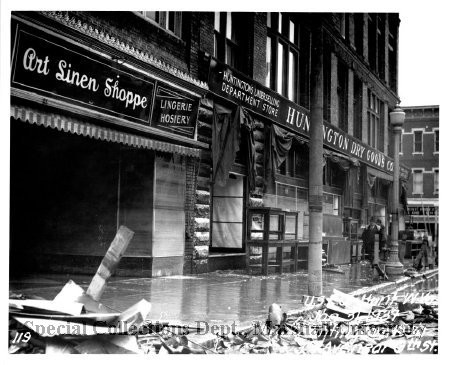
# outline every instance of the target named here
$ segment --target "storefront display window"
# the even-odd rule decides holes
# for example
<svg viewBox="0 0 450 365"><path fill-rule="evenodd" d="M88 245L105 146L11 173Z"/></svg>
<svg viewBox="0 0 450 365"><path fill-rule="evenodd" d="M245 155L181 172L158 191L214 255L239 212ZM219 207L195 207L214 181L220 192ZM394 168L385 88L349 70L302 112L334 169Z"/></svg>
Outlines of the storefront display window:
<svg viewBox="0 0 450 365"><path fill-rule="evenodd" d="M328 214L337 216L340 214L341 200L341 196L333 194L325 193L323 195L323 214Z"/></svg>

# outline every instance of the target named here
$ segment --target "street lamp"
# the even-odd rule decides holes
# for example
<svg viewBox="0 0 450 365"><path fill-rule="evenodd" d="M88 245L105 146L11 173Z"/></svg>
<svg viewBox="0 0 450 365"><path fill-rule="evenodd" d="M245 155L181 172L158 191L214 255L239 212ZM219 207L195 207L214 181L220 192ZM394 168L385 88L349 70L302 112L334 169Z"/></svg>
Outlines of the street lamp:
<svg viewBox="0 0 450 365"><path fill-rule="evenodd" d="M393 127L394 139L394 166L393 189L393 203L391 209L392 218L391 229L391 244L389 249L390 253L385 268L387 275L403 275L403 266L398 257L398 242L399 222L399 218L398 214L399 210L399 151L400 137L402 132L402 128L405 118L405 113L398 105L393 112L389 112L391 126Z"/></svg>

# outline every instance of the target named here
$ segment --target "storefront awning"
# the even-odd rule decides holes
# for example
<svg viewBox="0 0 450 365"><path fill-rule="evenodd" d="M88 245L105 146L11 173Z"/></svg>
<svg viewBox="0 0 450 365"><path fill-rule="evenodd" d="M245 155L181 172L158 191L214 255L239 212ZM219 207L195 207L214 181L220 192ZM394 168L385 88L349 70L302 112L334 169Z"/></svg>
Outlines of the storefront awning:
<svg viewBox="0 0 450 365"><path fill-rule="evenodd" d="M130 146L149 149L163 152L172 153L198 158L200 157L200 149L176 145L171 143L160 141L129 133L115 130L109 128L88 123L79 119L55 113L39 111L29 107L11 105L10 110L10 114L14 119L58 130L101 140L106 141L120 143Z"/></svg>

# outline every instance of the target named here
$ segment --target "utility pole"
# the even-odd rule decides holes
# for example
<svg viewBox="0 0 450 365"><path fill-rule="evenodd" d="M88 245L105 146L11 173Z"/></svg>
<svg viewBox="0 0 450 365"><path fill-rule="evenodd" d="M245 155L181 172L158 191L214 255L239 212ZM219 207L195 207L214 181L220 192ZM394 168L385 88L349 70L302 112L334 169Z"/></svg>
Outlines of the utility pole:
<svg viewBox="0 0 450 365"><path fill-rule="evenodd" d="M322 296L322 248L323 208L322 204L323 196L323 30L320 15L317 15L314 24L312 35L312 54L311 61L312 67L311 88L312 92L311 105L310 140L309 167L309 237L308 260L308 295L313 296Z"/></svg>

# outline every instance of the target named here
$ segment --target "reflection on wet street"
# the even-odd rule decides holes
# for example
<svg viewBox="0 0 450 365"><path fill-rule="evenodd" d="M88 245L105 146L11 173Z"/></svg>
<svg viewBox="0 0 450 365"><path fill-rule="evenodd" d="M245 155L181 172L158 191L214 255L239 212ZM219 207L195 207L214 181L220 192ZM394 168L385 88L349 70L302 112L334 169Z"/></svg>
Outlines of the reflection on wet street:
<svg viewBox="0 0 450 365"><path fill-rule="evenodd" d="M219 271L196 276L170 277L155 279L132 279L116 281L110 285L104 295L104 303L115 308L124 309L135 302L141 297L148 300L152 303L151 319L176 319L185 322L201 321L207 319L211 322L235 322L239 324L245 324L257 319L266 318L269 305L276 302L285 310L298 309L301 305L302 295L307 294L307 272L301 272L290 274L263 276L250 276L238 271ZM347 293L359 287L373 284L370 265L343 266L344 274L323 272L324 285L323 290L323 295L329 295L334 287ZM126 297L117 294L114 289L123 291L125 287L129 290L135 292Z"/></svg>
<svg viewBox="0 0 450 365"><path fill-rule="evenodd" d="M270 304L276 302L286 311L297 309L301 307L302 296L307 294L307 271L302 271L297 273L275 274L267 276L251 276L239 271L218 271L194 276L177 276L153 278L131 278L115 277L110 280L101 300L105 305L120 311L124 310L142 299L148 300L152 305L149 320L173 320L189 323L207 320L211 323L230 323L234 322L238 325L247 325L253 320L262 320L266 318ZM377 284L377 280L372 279L371 265L363 263L341 266L343 273L339 273L323 271L323 295L329 296L334 288L348 293L361 287ZM42 278L18 282L11 281L11 289L22 293L39 295L47 299L52 299L70 278L86 289L91 277L79 276L66 277L44 276Z"/></svg>

